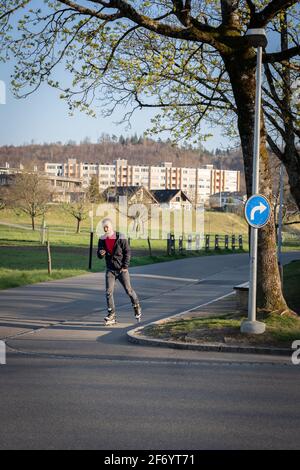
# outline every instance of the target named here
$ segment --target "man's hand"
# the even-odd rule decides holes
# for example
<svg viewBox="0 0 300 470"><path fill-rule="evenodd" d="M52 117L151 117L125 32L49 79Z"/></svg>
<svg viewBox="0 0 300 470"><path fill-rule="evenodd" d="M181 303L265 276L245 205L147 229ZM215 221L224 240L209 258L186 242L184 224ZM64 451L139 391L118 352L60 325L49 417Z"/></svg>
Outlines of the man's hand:
<svg viewBox="0 0 300 470"><path fill-rule="evenodd" d="M100 250L100 254L103 258L105 256L106 252L105 250Z"/></svg>
<svg viewBox="0 0 300 470"><path fill-rule="evenodd" d="M126 268L121 268L121 272L126 272L129 270Z"/></svg>

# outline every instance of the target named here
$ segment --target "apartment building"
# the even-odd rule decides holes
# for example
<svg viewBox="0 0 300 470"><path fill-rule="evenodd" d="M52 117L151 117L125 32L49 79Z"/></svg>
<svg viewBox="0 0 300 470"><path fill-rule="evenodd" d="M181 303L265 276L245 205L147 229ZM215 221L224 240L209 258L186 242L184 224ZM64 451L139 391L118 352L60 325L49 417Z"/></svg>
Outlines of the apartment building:
<svg viewBox="0 0 300 470"><path fill-rule="evenodd" d="M209 196L220 191L240 191L240 171L214 169L213 165L209 165L199 168L188 168L176 167L170 162L163 162L159 166L137 165L130 165L126 159L119 159L110 164L99 164L77 163L76 159L69 159L67 163L63 164L55 163L45 163L45 173L54 176L62 176L72 178L79 178L83 180L83 187L87 187L92 177L97 176L100 191L104 191L107 187L136 186L143 186L150 190L175 189L180 189L186 193L190 200L197 204L209 202Z"/></svg>
<svg viewBox="0 0 300 470"><path fill-rule="evenodd" d="M57 165L57 169L50 168L48 174L40 174L40 176L50 188L52 193L52 202L72 202L77 200L85 194L85 189L83 186L83 179L70 176L63 176L61 169L61 165ZM8 162L4 167L0 167L0 186L9 186L14 184L15 177L19 174L26 172L23 165L21 163L18 168L11 168ZM34 165L33 170L34 174L38 172L38 168Z"/></svg>

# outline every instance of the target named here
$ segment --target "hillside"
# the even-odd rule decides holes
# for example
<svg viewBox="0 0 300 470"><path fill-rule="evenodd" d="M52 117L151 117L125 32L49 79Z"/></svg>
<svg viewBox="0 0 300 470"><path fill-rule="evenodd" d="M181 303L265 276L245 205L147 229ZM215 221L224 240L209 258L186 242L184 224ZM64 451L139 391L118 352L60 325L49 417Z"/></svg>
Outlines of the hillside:
<svg viewBox="0 0 300 470"><path fill-rule="evenodd" d="M67 144L55 143L41 145L7 146L0 147L0 165L4 165L8 161L13 167L21 163L26 166L36 164L41 170L45 161L54 162L63 162L70 158L75 158L79 161L94 163L107 163L120 158L124 158L133 164L158 164L163 161L168 161L177 166L194 167L207 164L213 164L217 167L220 167L220 161L223 169L233 169L243 171L243 163L240 149L236 150L220 152L218 149L214 154L204 149L196 149L173 146L170 142L155 141L148 139L138 138L135 136L125 139L122 135L119 139L107 136L97 144L91 143L87 140L77 145L72 142Z"/></svg>

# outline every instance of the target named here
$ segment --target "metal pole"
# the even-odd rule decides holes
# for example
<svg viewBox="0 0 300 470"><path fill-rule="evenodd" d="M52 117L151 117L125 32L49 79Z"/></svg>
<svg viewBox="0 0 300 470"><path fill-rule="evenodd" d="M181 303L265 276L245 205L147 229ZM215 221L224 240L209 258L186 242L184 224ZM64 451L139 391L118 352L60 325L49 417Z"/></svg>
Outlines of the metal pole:
<svg viewBox="0 0 300 470"><path fill-rule="evenodd" d="M241 331L245 333L259 334L265 332L265 324L260 322L256 322L256 307L257 285L257 256L258 234L258 229L251 227L250 267L249 297L248 300L248 321L244 322L241 327ZM262 74L262 47L258 46L257 51L256 86L255 115L254 140L253 161L252 191L252 195L259 193L259 166L260 144L261 109L261 96Z"/></svg>
<svg viewBox="0 0 300 470"><path fill-rule="evenodd" d="M222 206L222 168L221 153L220 155L220 175L219 182L220 198L220 209Z"/></svg>
<svg viewBox="0 0 300 470"><path fill-rule="evenodd" d="M90 212L91 223L90 232L90 240L89 257L89 270L93 269L92 268L93 249L93 245L94 229L93 216L94 208L92 203L92 209Z"/></svg>
<svg viewBox="0 0 300 470"><path fill-rule="evenodd" d="M284 175L283 167L283 163L281 163L280 168L280 184L279 203L278 224L278 253L277 251L278 257L278 262L281 280L281 282L283 281L282 270L282 229L283 207L283 173Z"/></svg>
<svg viewBox="0 0 300 470"><path fill-rule="evenodd" d="M89 270L93 269L92 268L93 249L93 237L94 235L92 231L90 234L90 241L89 258Z"/></svg>

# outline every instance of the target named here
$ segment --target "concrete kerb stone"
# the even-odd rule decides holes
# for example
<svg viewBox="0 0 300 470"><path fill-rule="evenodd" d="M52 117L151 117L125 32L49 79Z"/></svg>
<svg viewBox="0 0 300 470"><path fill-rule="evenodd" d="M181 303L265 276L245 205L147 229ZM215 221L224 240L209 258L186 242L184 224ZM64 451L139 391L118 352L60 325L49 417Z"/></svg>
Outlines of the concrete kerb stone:
<svg viewBox="0 0 300 470"><path fill-rule="evenodd" d="M213 301L195 308L147 324L127 331L127 338L129 342L142 345L169 348L192 350L211 352L223 352L252 354L284 356L291 356L294 350L287 348L282 348L258 346L228 345L221 343L202 343L188 342L188 343L181 341L157 339L147 336L142 333L145 328L151 325L156 325L180 318L191 313L198 308L216 303L225 298L233 295L235 293L231 292ZM208 314L207 317L212 316Z"/></svg>

